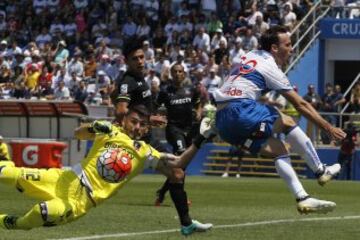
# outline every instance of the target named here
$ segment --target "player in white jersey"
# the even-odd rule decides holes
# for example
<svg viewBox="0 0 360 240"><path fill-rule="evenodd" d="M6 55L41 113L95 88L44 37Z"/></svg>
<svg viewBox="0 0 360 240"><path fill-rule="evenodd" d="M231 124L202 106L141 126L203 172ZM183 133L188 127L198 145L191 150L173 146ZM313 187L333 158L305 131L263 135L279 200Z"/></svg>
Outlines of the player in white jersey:
<svg viewBox="0 0 360 240"><path fill-rule="evenodd" d="M301 155L318 178L319 185L323 185L340 172L340 165L325 166L320 160L310 140L289 116L285 115L272 106L257 102L262 92L269 90L279 91L299 112L326 132L335 140L342 140L346 135L342 130L331 125L319 115L315 109L295 92L286 76L281 69L285 66L292 52L291 40L286 28L279 26L275 26L267 31L261 38L261 50L254 50L242 57L242 62L233 69L221 88L215 91L213 96L217 104L216 127L222 139L234 145L239 145L253 153L260 152L275 159L275 165L278 173L286 182L297 201L297 208L300 213L318 212L325 213L333 210L337 204L329 201L320 200L310 197L301 184L290 162L289 151L285 146L283 142L273 136L273 134L285 133L287 142L291 145L292 150Z"/></svg>

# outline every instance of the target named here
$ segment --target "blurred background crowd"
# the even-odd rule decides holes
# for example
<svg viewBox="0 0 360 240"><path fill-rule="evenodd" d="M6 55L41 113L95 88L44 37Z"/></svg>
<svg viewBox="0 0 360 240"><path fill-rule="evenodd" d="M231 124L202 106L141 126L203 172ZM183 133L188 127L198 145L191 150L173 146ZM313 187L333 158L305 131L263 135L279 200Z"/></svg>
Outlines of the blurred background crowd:
<svg viewBox="0 0 360 240"><path fill-rule="evenodd" d="M273 25L281 24L287 26L290 31L311 7L314 1L307 0L173 0L4 0L0 2L0 99L20 98L29 99L39 99L74 100L96 105L111 105L110 95L116 81L127 70L121 50L125 40L135 36L144 38L143 46L146 59L146 80L154 94L170 79L169 68L178 61L184 66L188 82L199 86L202 90L202 101L206 104L212 91L220 85L233 64L239 63L243 54L258 47L258 41L263 32ZM329 86L325 95L316 97L317 110L334 111L345 101L338 86ZM331 14L335 17L359 17L359 12L346 10L346 6L359 4L359 1L323 1L335 7ZM351 97L352 111L360 112L360 88L359 83L354 89ZM270 94L265 99L290 112L294 110L275 94ZM317 94L315 90L310 90L310 95Z"/></svg>

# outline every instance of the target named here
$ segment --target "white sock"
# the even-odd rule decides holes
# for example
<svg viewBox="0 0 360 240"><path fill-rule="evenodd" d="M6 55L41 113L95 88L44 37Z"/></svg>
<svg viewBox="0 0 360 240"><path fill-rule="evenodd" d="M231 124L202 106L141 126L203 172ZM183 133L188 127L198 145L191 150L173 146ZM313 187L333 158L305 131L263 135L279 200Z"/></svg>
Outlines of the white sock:
<svg viewBox="0 0 360 240"><path fill-rule="evenodd" d="M301 128L297 126L289 132L286 137L287 142L291 145L292 150L301 155L305 160L307 164L311 169L314 173L315 173L322 170L323 169L323 165L320 160L316 151L311 141L307 136L301 129Z"/></svg>
<svg viewBox="0 0 360 240"><path fill-rule="evenodd" d="M296 173L293 168L290 161L290 157L288 155L284 155L279 157L275 159L275 166L277 171L280 176L286 183L288 187L295 197L297 199L301 199L309 195L307 193L304 189L301 183L298 178Z"/></svg>

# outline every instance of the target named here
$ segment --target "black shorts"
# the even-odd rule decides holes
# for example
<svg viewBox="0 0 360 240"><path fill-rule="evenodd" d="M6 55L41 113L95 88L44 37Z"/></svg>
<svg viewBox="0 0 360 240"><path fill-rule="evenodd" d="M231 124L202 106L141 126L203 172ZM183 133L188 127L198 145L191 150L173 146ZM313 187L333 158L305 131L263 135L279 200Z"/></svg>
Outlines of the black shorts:
<svg viewBox="0 0 360 240"><path fill-rule="evenodd" d="M173 148L173 153L176 154L180 154L186 150L186 148L190 146L192 142L191 129L184 129L177 127L173 125L167 125L166 130L166 138L168 142Z"/></svg>

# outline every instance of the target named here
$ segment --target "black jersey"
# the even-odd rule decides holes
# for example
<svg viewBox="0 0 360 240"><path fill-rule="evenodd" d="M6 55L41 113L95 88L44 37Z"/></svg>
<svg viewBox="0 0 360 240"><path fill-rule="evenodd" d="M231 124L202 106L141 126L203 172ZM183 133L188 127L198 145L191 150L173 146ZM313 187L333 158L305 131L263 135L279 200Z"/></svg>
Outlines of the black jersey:
<svg viewBox="0 0 360 240"><path fill-rule="evenodd" d="M182 128L191 127L192 123L193 111L194 107L200 102L200 96L199 91L195 88L191 86L183 86L179 88L172 85L169 85L160 92L157 101L158 105L164 104L167 110L167 116L168 124L174 125Z"/></svg>
<svg viewBox="0 0 360 240"><path fill-rule="evenodd" d="M131 98L129 104L132 105L140 104L145 105L151 112L152 110L152 103L151 92L148 85L145 81L143 77L136 76L128 72L126 72L121 78L117 79L117 94L123 95L127 95Z"/></svg>

